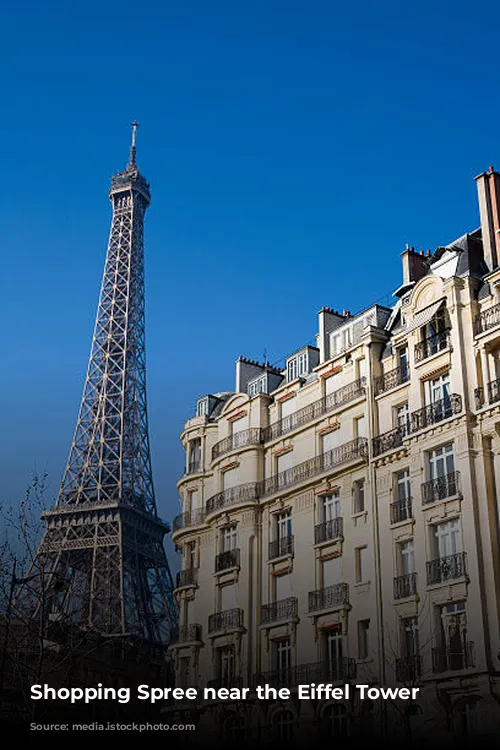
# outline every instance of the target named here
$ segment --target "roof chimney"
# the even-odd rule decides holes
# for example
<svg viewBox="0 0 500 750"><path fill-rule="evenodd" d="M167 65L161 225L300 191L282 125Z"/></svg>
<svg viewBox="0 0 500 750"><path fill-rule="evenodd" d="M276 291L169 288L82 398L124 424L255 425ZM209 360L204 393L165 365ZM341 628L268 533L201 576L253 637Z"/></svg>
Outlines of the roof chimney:
<svg viewBox="0 0 500 750"><path fill-rule="evenodd" d="M484 256L485 261L490 271L497 267L500 254L500 174L490 166L488 171L479 175L475 178L477 185L480 217Z"/></svg>
<svg viewBox="0 0 500 750"><path fill-rule="evenodd" d="M427 274L428 266L423 251L418 252L407 244L405 251L401 254L403 267L403 284L404 286L417 281Z"/></svg>

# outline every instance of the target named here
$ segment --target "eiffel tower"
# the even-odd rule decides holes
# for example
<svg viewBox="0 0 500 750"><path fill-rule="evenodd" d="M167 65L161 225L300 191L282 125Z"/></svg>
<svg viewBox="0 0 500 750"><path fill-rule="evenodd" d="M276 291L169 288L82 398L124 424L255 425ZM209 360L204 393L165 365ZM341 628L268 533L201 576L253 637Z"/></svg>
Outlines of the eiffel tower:
<svg viewBox="0 0 500 750"><path fill-rule="evenodd" d="M42 606L48 608L49 618L65 617L78 627L107 636L130 636L157 645L169 643L177 631L177 615L172 579L163 544L169 526L158 517L152 477L146 398L144 260L143 242L144 216L150 201L149 185L136 166L136 141L137 123L132 123L132 143L127 168L112 178L109 196L114 209L89 363L80 410L67 464L55 506L44 514L45 532L32 567L44 578L44 604L38 596L34 609L34 617Z"/></svg>

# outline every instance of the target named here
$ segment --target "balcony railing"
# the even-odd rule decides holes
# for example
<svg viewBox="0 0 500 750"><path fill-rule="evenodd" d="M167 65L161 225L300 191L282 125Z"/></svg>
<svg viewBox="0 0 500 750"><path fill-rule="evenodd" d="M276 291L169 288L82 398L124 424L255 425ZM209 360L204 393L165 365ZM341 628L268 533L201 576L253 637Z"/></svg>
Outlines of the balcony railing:
<svg viewBox="0 0 500 750"><path fill-rule="evenodd" d="M239 567L240 563L240 549L231 549L223 552L217 555L215 559L215 572L220 572L232 568Z"/></svg>
<svg viewBox="0 0 500 750"><path fill-rule="evenodd" d="M487 387L488 391L488 399L490 404L497 403L500 399L500 378L489 382Z"/></svg>
<svg viewBox="0 0 500 750"><path fill-rule="evenodd" d="M228 610L224 610L210 615L208 621L208 632L211 633L230 630L235 630L243 627L243 609L238 608Z"/></svg>
<svg viewBox="0 0 500 750"><path fill-rule="evenodd" d="M217 690L221 688L243 688L243 677L229 674L207 681L206 687L211 688Z"/></svg>
<svg viewBox="0 0 500 750"><path fill-rule="evenodd" d="M297 617L298 611L298 599L295 597L291 597L268 604L261 605L261 624L268 624L276 621L285 620L289 620Z"/></svg>
<svg viewBox="0 0 500 750"><path fill-rule="evenodd" d="M275 439L285 434L310 422L326 413L334 410L365 394L366 384L366 378L363 377L308 405L272 424L262 429L262 438L264 442Z"/></svg>
<svg viewBox="0 0 500 750"><path fill-rule="evenodd" d="M314 534L315 540L315 544L320 544L329 541L331 541L342 538L343 534L343 521L342 517L338 517L319 524L315 526Z"/></svg>
<svg viewBox="0 0 500 750"><path fill-rule="evenodd" d="M200 624L196 623L191 624L180 628L177 636L174 643L183 643L198 642L202 640L202 628Z"/></svg>
<svg viewBox="0 0 500 750"><path fill-rule="evenodd" d="M349 604L349 587L347 583L339 583L324 588L309 592L308 597L308 611L311 612L338 607Z"/></svg>
<svg viewBox="0 0 500 750"><path fill-rule="evenodd" d="M409 427L406 425L401 425L397 427L373 438L372 443L372 448L374 457L386 452L386 451L393 450L402 446L403 442L403 438L409 434Z"/></svg>
<svg viewBox="0 0 500 750"><path fill-rule="evenodd" d="M412 497L403 498L390 504L390 513L391 523L394 524L409 520L413 518L412 507Z"/></svg>
<svg viewBox="0 0 500 750"><path fill-rule="evenodd" d="M199 508L178 515L173 519L172 529L174 532L180 529L201 524L205 521L206 513L205 508Z"/></svg>
<svg viewBox="0 0 500 750"><path fill-rule="evenodd" d="M417 363L447 348L450 343L450 334L449 330L444 330L426 339L415 345L414 354L415 362Z"/></svg>
<svg viewBox="0 0 500 750"><path fill-rule="evenodd" d="M293 554L294 546L294 539L293 535L287 535L289 536L282 537L276 540L269 542L268 555L268 559L271 560Z"/></svg>
<svg viewBox="0 0 500 750"><path fill-rule="evenodd" d="M427 562L427 581L428 585L440 583L445 581L462 577L466 575L466 552L462 552L443 557Z"/></svg>
<svg viewBox="0 0 500 750"><path fill-rule="evenodd" d="M257 492L259 483L253 482L232 487L218 493L207 500L206 507L206 513L209 514L240 503L249 502L254 502L257 498Z"/></svg>
<svg viewBox="0 0 500 750"><path fill-rule="evenodd" d="M187 586L197 586L197 579L198 569L193 567L184 569L178 572L176 578L176 588L179 588Z"/></svg>
<svg viewBox="0 0 500 750"><path fill-rule="evenodd" d="M197 473L201 472L201 459L196 459L198 460L193 460L189 462L185 469L185 475Z"/></svg>
<svg viewBox="0 0 500 750"><path fill-rule="evenodd" d="M439 501L448 498L452 497L458 494L460 490L460 476L459 472L453 472L431 480L422 485L422 503L425 505Z"/></svg>
<svg viewBox="0 0 500 750"><path fill-rule="evenodd" d="M212 450L212 459L213 461L226 453L239 448L252 445L257 445L261 443L261 428L250 428L235 433L232 435L216 443Z"/></svg>
<svg viewBox="0 0 500 750"><path fill-rule="evenodd" d="M407 684L416 682L419 678L421 674L421 661L420 656L416 655L405 657L396 659L396 677L397 681Z"/></svg>
<svg viewBox="0 0 500 750"><path fill-rule="evenodd" d="M500 324L500 304L497 304L492 307L482 312L475 318L474 325L476 335L491 329Z"/></svg>
<svg viewBox="0 0 500 750"><path fill-rule="evenodd" d="M417 595L417 575L416 571L411 573L395 577L393 581L393 587L394 599L401 599Z"/></svg>
<svg viewBox="0 0 500 750"><path fill-rule="evenodd" d="M260 673L253 675L253 686L266 684L276 688L285 687L292 688L302 684L320 683L341 681L345 682L357 679L357 664L353 658L341 657L331 662L319 662Z"/></svg>
<svg viewBox="0 0 500 750"><path fill-rule="evenodd" d="M474 642L468 641L458 644L456 648L452 646L446 647L432 648L433 673L437 673L454 670L462 670L475 667L474 646Z"/></svg>
<svg viewBox="0 0 500 750"><path fill-rule="evenodd" d="M462 397L456 394L450 394L450 395L431 404L411 414L411 432L413 433L439 422L450 417L455 414L459 414L462 410Z"/></svg>
<svg viewBox="0 0 500 750"><path fill-rule="evenodd" d="M374 392L375 396L379 395L384 392L409 381L409 368L407 364L403 366L399 366L381 376L375 378L374 385Z"/></svg>

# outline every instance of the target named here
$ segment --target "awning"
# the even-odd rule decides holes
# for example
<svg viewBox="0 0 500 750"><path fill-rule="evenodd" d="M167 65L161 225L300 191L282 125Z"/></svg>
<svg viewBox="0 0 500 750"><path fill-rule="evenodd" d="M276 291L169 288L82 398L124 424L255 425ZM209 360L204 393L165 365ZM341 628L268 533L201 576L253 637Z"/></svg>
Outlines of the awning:
<svg viewBox="0 0 500 750"><path fill-rule="evenodd" d="M445 303L445 299L443 298L422 310L418 311L406 330L405 333L408 333L422 327L431 321L434 316L440 307Z"/></svg>

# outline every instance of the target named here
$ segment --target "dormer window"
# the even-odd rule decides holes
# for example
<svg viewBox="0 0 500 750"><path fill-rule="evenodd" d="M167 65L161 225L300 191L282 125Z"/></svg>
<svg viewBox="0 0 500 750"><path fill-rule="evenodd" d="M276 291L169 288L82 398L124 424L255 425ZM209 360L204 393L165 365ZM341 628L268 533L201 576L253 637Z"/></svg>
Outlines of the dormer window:
<svg viewBox="0 0 500 750"><path fill-rule="evenodd" d="M198 400L197 405L197 416L203 416L208 414L208 399L209 398L205 397L203 398Z"/></svg>
<svg viewBox="0 0 500 750"><path fill-rule="evenodd" d="M265 374L257 379L250 382L247 387L248 396L252 397L260 393L268 393L267 377Z"/></svg>
<svg viewBox="0 0 500 750"><path fill-rule="evenodd" d="M287 359L286 369L287 375L287 379L289 382L296 379L296 378L306 376L319 362L319 353L318 349L309 346L298 352L291 357Z"/></svg>

